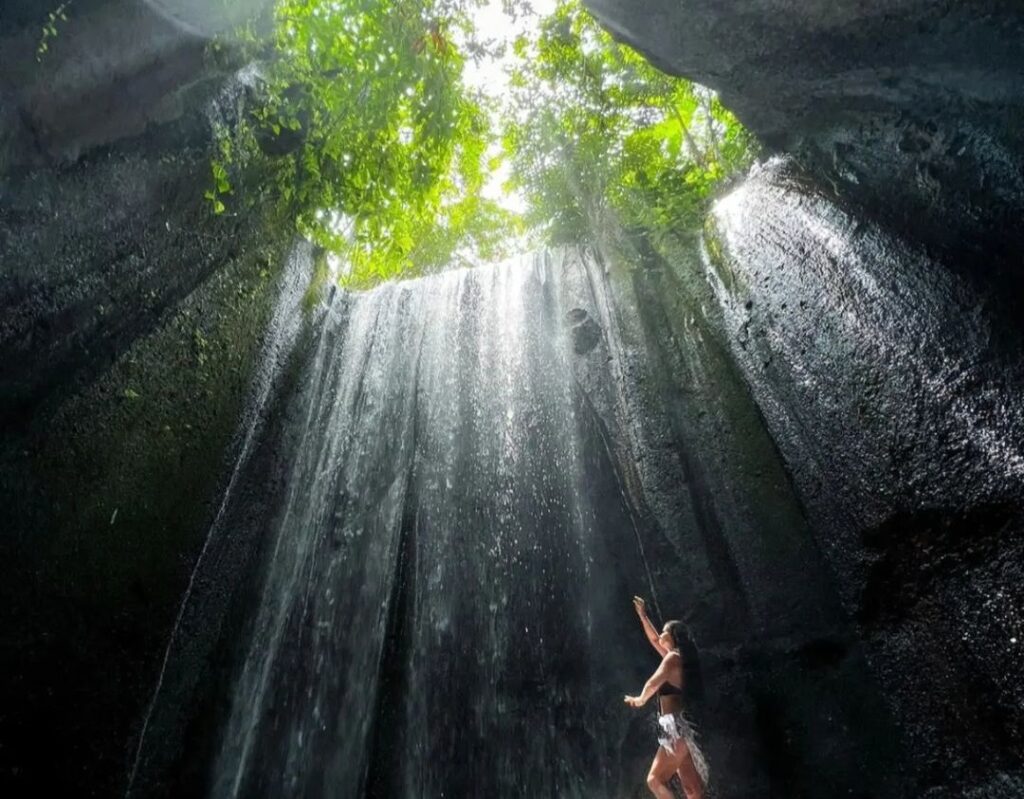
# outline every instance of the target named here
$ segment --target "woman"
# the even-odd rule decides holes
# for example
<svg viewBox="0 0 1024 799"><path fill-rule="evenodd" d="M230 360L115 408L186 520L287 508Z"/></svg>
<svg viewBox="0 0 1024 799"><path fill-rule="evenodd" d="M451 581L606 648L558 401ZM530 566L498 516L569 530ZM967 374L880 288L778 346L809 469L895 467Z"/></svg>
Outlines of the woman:
<svg viewBox="0 0 1024 799"><path fill-rule="evenodd" d="M685 662L679 649L689 642L685 625L679 621L668 621L660 634L649 620L643 598L634 597L633 603L649 642L662 657L661 664L645 684L639 696L625 696L625 703L636 708L643 706L654 694L659 694L658 737L659 746L647 778L647 784L652 794L659 799L673 799L673 794L668 784L674 775L678 775L687 799L703 799L708 774L706 762L696 745L692 726L683 713L683 692L696 676L695 652L690 651Z"/></svg>

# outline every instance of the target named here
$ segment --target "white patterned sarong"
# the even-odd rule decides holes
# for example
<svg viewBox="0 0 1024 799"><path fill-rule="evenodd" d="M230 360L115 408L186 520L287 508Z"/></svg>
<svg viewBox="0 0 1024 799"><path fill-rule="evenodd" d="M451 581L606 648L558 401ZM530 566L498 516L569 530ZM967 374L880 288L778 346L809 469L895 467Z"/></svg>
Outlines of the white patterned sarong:
<svg viewBox="0 0 1024 799"><path fill-rule="evenodd" d="M707 762L696 741L696 729L682 711L674 713L661 714L657 716L658 730L658 743L669 752L675 754L676 743L681 740L685 741L697 772L704 786L708 786L709 778L709 770Z"/></svg>

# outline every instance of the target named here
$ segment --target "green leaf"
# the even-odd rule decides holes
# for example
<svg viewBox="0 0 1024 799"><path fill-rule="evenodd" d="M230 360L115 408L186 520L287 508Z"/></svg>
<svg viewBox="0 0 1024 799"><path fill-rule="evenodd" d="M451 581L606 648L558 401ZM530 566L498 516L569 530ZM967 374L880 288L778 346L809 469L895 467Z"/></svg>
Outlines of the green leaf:
<svg viewBox="0 0 1024 799"><path fill-rule="evenodd" d="M483 100L463 83L463 68L476 36L470 20L477 0L277 0L270 58L265 58L260 102L235 129L219 129L212 184L205 195L218 215L226 210L220 197L232 191L231 181L253 180L257 188L244 194L272 198L283 231L293 230L330 249L352 267L346 280L353 288L442 268L464 251L498 254L504 241L530 227L530 236L565 242L587 240L607 228L608 217L661 234L682 219L695 219L722 177L750 162L750 140L725 111L687 82L659 73L634 51L615 42L575 0L559 0L535 32L517 36L510 49L514 57L508 101ZM687 133L702 137L705 104L724 133L720 160L697 168L687 154ZM482 196L498 174L526 200L527 210L519 217ZM292 149L283 155L262 152L271 134Z"/></svg>

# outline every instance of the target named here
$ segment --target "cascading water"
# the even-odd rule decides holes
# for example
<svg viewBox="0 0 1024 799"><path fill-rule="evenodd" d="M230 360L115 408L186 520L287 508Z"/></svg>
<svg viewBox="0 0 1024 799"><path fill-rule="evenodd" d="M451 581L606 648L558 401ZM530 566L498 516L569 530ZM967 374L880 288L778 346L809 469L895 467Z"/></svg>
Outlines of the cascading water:
<svg viewBox="0 0 1024 799"><path fill-rule="evenodd" d="M309 319L263 434L247 433L247 462L237 465L169 646L133 773L131 796L294 797L636 797L656 746L652 703L641 713L623 706L622 694L637 692L657 662L633 617L628 598L644 593L656 612L688 620L697 640L705 695L697 706L704 746L721 795L762 795L793 787L787 771L766 768L776 756L816 776L806 795L835 796L867 784L872 795L896 797L887 768L866 777L861 764L888 762L892 739L868 668L842 637L843 621L757 406L712 339L716 292L728 338L734 318L723 294L743 273L733 261L708 260L714 293L695 268L688 283L651 256L616 272L614 256L570 250L385 286L364 294L338 293ZM782 755L760 744L797 728Z"/></svg>
<svg viewBox="0 0 1024 799"><path fill-rule="evenodd" d="M575 384L561 258L546 254L487 268L457 271L335 299L323 324L302 404L302 431L275 531L262 595L215 766L213 796L563 797L608 795L631 716L620 701L629 684L616 660L613 632L631 589L647 590L638 552L610 552L604 537L630 520L624 499L599 499L593 494L609 484L595 477L593 431ZM628 542L633 532L616 530L616 540Z"/></svg>
<svg viewBox="0 0 1024 799"><path fill-rule="evenodd" d="M210 578L205 572L211 560L222 559L231 548L231 542L224 541L234 533L226 522L238 483L264 430L265 418L274 395L281 388L282 376L297 344L303 323L301 300L312 260L311 246L301 241L291 248L280 280L276 305L270 320L237 436L237 450L234 467L228 479L204 543L196 559L161 662L151 700L144 716L126 786L126 798L134 795L137 773L153 768L152 761L162 761L167 741L159 734L149 735L150 723L156 720L158 729L167 730L175 726L174 720L182 714L181 698L191 696L197 676L192 664L208 638L203 632L206 617L215 615L215 603L208 603L197 587Z"/></svg>

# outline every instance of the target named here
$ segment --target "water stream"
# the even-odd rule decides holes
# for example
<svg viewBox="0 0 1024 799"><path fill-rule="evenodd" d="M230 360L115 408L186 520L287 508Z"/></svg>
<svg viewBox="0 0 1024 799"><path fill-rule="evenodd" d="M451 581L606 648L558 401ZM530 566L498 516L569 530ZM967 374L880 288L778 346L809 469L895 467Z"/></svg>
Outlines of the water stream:
<svg viewBox="0 0 1024 799"><path fill-rule="evenodd" d="M618 553L621 564L610 566L606 536L632 541L628 510L608 514L607 486L593 474L595 439L575 385L561 259L540 254L489 268L456 271L334 299L320 333L301 413L301 435L271 547L268 573L215 767L214 797L264 796L610 796L615 747L622 743L630 718L621 705L624 677L612 667L609 600L624 572L636 590L644 590L638 553Z"/></svg>
<svg viewBox="0 0 1024 799"><path fill-rule="evenodd" d="M312 259L311 246L301 241L291 248L279 281L277 301L266 331L234 445L234 463L203 544L194 562L159 668L151 700L146 708L127 779L126 797L132 797L140 767L146 768L148 759L159 760L163 742L148 734L151 723L159 712L181 713L177 698L191 691L196 678L194 669L180 666L195 657L191 650L202 646L203 636L196 633L202 628L209 609L196 585L208 566L211 551L233 532L224 524L240 479L264 429L267 411L300 335L302 324L301 301Z"/></svg>

